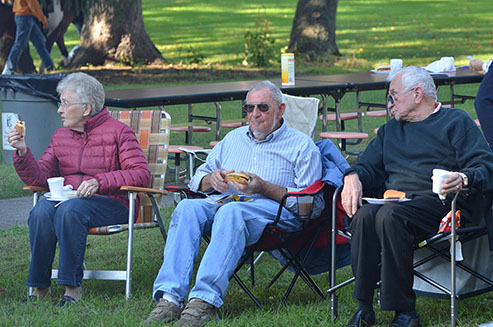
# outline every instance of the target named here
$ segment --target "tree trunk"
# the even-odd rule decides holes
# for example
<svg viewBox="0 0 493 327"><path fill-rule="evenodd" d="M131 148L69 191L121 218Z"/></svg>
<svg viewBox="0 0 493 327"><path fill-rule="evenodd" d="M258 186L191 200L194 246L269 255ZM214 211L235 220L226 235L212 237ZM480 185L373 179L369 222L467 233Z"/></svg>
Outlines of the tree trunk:
<svg viewBox="0 0 493 327"><path fill-rule="evenodd" d="M114 63L118 62L126 64L145 63L145 64L158 63L164 63L164 59L149 37L145 29L142 13L142 0L108 0L104 1L95 1L89 8L85 14L79 50L76 54L70 66L76 67L88 64L97 65L103 65L107 63Z"/></svg>
<svg viewBox="0 0 493 327"><path fill-rule="evenodd" d="M36 69L33 63L33 60L30 54L29 49L29 44L24 50L19 60L17 67L17 71L23 74L35 73ZM0 38L0 73L4 67L11 49L14 43L13 39L5 35Z"/></svg>
<svg viewBox="0 0 493 327"><path fill-rule="evenodd" d="M330 54L338 56L341 55L336 44L336 37L335 33L336 27L336 16L338 0L298 0L298 3L295 16L293 23L288 51L305 57L310 60Z"/></svg>

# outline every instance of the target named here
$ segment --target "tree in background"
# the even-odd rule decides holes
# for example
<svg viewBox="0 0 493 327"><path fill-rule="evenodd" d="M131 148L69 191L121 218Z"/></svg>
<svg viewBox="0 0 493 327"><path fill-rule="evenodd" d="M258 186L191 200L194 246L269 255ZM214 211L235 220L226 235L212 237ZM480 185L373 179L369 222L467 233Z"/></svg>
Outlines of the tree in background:
<svg viewBox="0 0 493 327"><path fill-rule="evenodd" d="M336 16L338 0L298 0L295 16L292 27L288 52L293 52L299 56L302 56L309 60L325 56L329 54L341 56L336 43Z"/></svg>
<svg viewBox="0 0 493 327"><path fill-rule="evenodd" d="M84 13L84 23L82 31L79 51L76 54L71 63L71 67L77 67L89 64L96 65L102 65L115 62L133 65L137 63L151 64L152 63L164 63L164 59L159 51L152 42L145 29L142 13L142 0L108 0L104 1L86 0L88 6Z"/></svg>
<svg viewBox="0 0 493 327"><path fill-rule="evenodd" d="M79 50L68 67L80 67L88 64L95 65L102 65L109 63L138 64L163 63L164 59L149 37L145 29L142 13L142 0L108 0L104 1L92 0L62 0L61 5L64 10L64 17L60 23L60 27L62 31L62 41L63 36L73 18L80 12L80 6L84 9L84 19ZM15 38L15 30L14 15L12 11L12 4L2 5L0 7L0 17L3 21L0 25L0 67L4 65ZM20 60L18 67L19 71L23 73L36 72L27 46ZM49 0L43 0L41 2L44 9Z"/></svg>

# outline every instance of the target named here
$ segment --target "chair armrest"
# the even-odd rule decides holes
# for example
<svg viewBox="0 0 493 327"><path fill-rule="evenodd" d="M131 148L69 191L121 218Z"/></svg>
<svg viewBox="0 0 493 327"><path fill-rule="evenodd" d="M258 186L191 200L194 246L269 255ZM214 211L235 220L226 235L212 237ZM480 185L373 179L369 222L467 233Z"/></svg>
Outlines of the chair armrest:
<svg viewBox="0 0 493 327"><path fill-rule="evenodd" d="M288 192L282 197L277 214L275 220L269 225L275 226L279 222L282 210L288 197L294 197L313 196L322 190L323 188L326 184L321 180L317 180L317 181L313 183L313 184L302 190L297 192Z"/></svg>
<svg viewBox="0 0 493 327"><path fill-rule="evenodd" d="M311 185L304 189L300 191L296 192L290 192L286 193L286 197L292 197L309 196L313 196L322 190L326 183L321 180L318 180Z"/></svg>
<svg viewBox="0 0 493 327"><path fill-rule="evenodd" d="M206 196L205 194L191 191L188 187L178 186L170 185L172 186L166 186L165 189L169 192L180 193L186 198L191 198L189 199L198 198L205 198Z"/></svg>
<svg viewBox="0 0 493 327"><path fill-rule="evenodd" d="M43 192L47 192L50 190L46 187L38 186L36 186L27 185L23 187L23 190L29 190L35 192L39 191Z"/></svg>
<svg viewBox="0 0 493 327"><path fill-rule="evenodd" d="M168 191L164 190L155 189L142 187L130 186L123 186L119 188L121 189L119 190L126 191L139 192L150 193L166 195L168 194Z"/></svg>

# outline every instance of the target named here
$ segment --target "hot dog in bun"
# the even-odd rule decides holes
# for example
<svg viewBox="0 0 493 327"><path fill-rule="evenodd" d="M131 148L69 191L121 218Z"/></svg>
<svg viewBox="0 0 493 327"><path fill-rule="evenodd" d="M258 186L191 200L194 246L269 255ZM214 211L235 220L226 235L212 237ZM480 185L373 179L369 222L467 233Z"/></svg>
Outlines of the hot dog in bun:
<svg viewBox="0 0 493 327"><path fill-rule="evenodd" d="M18 132L20 135L24 137L25 135L25 122L23 121L18 121L14 126L14 127Z"/></svg>
<svg viewBox="0 0 493 327"><path fill-rule="evenodd" d="M249 177L246 175L242 173L237 172L233 172L227 174L224 180L227 182L232 181L237 182L241 184L247 185L249 181Z"/></svg>
<svg viewBox="0 0 493 327"><path fill-rule="evenodd" d="M384 192L384 199L406 199L405 193L400 191L392 190L388 190Z"/></svg>

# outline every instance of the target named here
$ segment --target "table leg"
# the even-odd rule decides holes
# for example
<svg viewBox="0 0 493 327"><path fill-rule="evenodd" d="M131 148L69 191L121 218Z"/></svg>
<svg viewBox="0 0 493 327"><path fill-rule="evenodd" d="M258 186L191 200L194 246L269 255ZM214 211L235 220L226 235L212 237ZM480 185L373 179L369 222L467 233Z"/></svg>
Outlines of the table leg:
<svg viewBox="0 0 493 327"><path fill-rule="evenodd" d="M216 136L215 140L218 141L220 140L221 130L221 104L218 102L214 102L216 107Z"/></svg>

